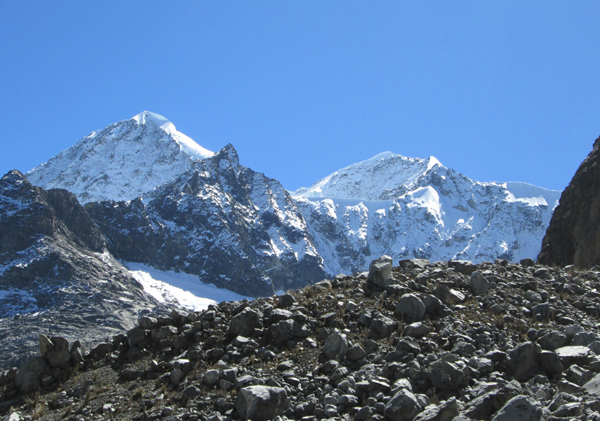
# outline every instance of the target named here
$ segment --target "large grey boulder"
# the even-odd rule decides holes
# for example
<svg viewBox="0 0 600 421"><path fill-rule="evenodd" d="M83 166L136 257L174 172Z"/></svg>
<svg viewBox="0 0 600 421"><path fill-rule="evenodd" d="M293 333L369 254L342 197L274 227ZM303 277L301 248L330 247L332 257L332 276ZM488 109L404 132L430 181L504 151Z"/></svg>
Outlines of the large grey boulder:
<svg viewBox="0 0 600 421"><path fill-rule="evenodd" d="M243 388L239 391L236 400L236 409L242 421L269 421L278 416L282 415L288 404L287 394L284 388L255 385Z"/></svg>
<svg viewBox="0 0 600 421"><path fill-rule="evenodd" d="M413 421L449 421L453 419L459 415L459 407L456 398L452 398L444 402L439 405L431 405L426 407L424 411L419 414Z"/></svg>
<svg viewBox="0 0 600 421"><path fill-rule="evenodd" d="M421 322L415 322L405 327L404 332L404 336L410 336L416 338L420 338L428 334L429 333L429 329L427 325Z"/></svg>
<svg viewBox="0 0 600 421"><path fill-rule="evenodd" d="M128 342L131 347L136 347L146 340L146 331L141 328L137 327L132 329L127 332Z"/></svg>
<svg viewBox="0 0 600 421"><path fill-rule="evenodd" d="M270 326L269 331L276 344L284 344L288 341L292 340L303 339L310 335L311 332L307 325L298 322L294 320L289 319L287 320L283 320Z"/></svg>
<svg viewBox="0 0 600 421"><path fill-rule="evenodd" d="M448 263L448 267L454 268L458 272L468 276L472 274L473 272L477 270L477 266L470 261L466 260L450 260Z"/></svg>
<svg viewBox="0 0 600 421"><path fill-rule="evenodd" d="M570 344L572 346L588 346L592 343L599 340L600 338L597 333L591 332L580 332L575 334Z"/></svg>
<svg viewBox="0 0 600 421"><path fill-rule="evenodd" d="M597 398L600 398L600 374L598 374L589 381L583 385L583 390L587 393Z"/></svg>
<svg viewBox="0 0 600 421"><path fill-rule="evenodd" d="M531 342L526 342L519 345L508 353L508 365L515 379L519 381L527 380L535 374L538 368L539 360L535 349L535 345Z"/></svg>
<svg viewBox="0 0 600 421"><path fill-rule="evenodd" d="M400 317L403 317L405 321L410 322L414 322L422 320L425 314L426 310L425 305L422 300L413 294L404 294L400 299L395 309L395 314Z"/></svg>
<svg viewBox="0 0 600 421"><path fill-rule="evenodd" d="M510 399L523 394L523 389L518 381L514 380L499 388L497 384L487 384L486 391L490 388L493 389L480 395L469 402L467 408L461 413L469 419L480 420L484 419L489 420L492 414L503 407Z"/></svg>
<svg viewBox="0 0 600 421"><path fill-rule="evenodd" d="M422 410L415 395L407 389L401 389L390 400L385 407L384 415L386 420L393 421L412 421Z"/></svg>
<svg viewBox="0 0 600 421"><path fill-rule="evenodd" d="M469 287L473 295L480 296L478 295L483 295L487 294L490 288L490 284L488 280L484 277L480 271L473 271L470 277Z"/></svg>
<svg viewBox="0 0 600 421"><path fill-rule="evenodd" d="M229 328L228 336L232 337L241 336L250 337L254 334L255 330L262 327L262 313L249 308L247 308L232 318Z"/></svg>
<svg viewBox="0 0 600 421"><path fill-rule="evenodd" d="M328 337L325 341L322 349L323 353L328 360L334 359L342 362L347 353L349 348L347 339L345 334L336 331L330 335Z"/></svg>
<svg viewBox="0 0 600 421"><path fill-rule="evenodd" d="M401 267L406 270L412 271L414 269L421 270L421 271L425 269L430 263L430 261L426 259L408 259L406 260L402 260L399 262Z"/></svg>
<svg viewBox="0 0 600 421"><path fill-rule="evenodd" d="M60 337L55 337L49 338L44 334L39 335L41 356L47 360L51 367L55 368L66 369L71 366L71 356L69 343L67 339Z"/></svg>
<svg viewBox="0 0 600 421"><path fill-rule="evenodd" d="M210 386L214 386L217 382L219 378L219 373L217 370L211 369L212 370L207 370L202 376L202 383L205 385Z"/></svg>
<svg viewBox="0 0 600 421"><path fill-rule="evenodd" d="M544 350L554 351L554 350L563 346L567 343L568 339L566 335L560 332L552 331L540 337L537 341Z"/></svg>
<svg viewBox="0 0 600 421"><path fill-rule="evenodd" d="M573 364L586 365L592 358L595 354L588 347L582 346L565 346L554 350L560 359L563 366L568 367Z"/></svg>
<svg viewBox="0 0 600 421"><path fill-rule="evenodd" d="M562 374L564 370L564 368L558 356L554 351L545 351L540 352L539 357L541 365L547 373L551 376L558 376Z"/></svg>
<svg viewBox="0 0 600 421"><path fill-rule="evenodd" d="M138 324L140 328L145 329L153 329L157 327L158 326L158 322L156 318L151 317L147 316L142 316L138 318Z"/></svg>
<svg viewBox="0 0 600 421"><path fill-rule="evenodd" d="M524 395L520 395L513 398L506 403L496 414L492 419L492 421L537 421L546 419L543 409L532 400Z"/></svg>
<svg viewBox="0 0 600 421"><path fill-rule="evenodd" d="M436 286L433 291L433 295L440 300L443 304L447 305L452 304L452 295L450 291L450 288L446 285L443 284Z"/></svg>
<svg viewBox="0 0 600 421"><path fill-rule="evenodd" d="M384 255L372 261L369 267L368 281L382 288L385 287L386 282L391 279L393 259L388 255Z"/></svg>
<svg viewBox="0 0 600 421"><path fill-rule="evenodd" d="M454 391L466 385L469 379L468 372L464 364L460 361L451 362L449 361L439 360L432 364L431 369L431 382L437 390L445 390Z"/></svg>
<svg viewBox="0 0 600 421"><path fill-rule="evenodd" d="M379 339L383 338L388 337L393 333L396 328L397 323L393 320L385 316L381 315L377 315L375 319L371 323L369 330L371 334L374 339Z"/></svg>
<svg viewBox="0 0 600 421"><path fill-rule="evenodd" d="M169 339L178 334L177 328L176 328L172 326L164 326L153 329L151 332L151 335L154 341L158 343L162 340L167 339Z"/></svg>
<svg viewBox="0 0 600 421"><path fill-rule="evenodd" d="M15 385L22 393L29 393L34 391L41 387L43 376L51 375L52 371L51 368L43 357L36 357L27 361L19 370L15 379Z"/></svg>

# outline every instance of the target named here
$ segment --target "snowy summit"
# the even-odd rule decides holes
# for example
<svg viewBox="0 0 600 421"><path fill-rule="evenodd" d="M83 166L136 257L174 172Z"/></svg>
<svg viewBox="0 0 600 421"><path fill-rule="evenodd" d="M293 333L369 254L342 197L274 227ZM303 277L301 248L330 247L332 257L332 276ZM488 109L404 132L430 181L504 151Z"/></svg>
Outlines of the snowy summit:
<svg viewBox="0 0 600 421"><path fill-rule="evenodd" d="M83 138L73 146L61 152L47 162L33 169L26 174L31 182L46 189L53 188L64 188L74 193L82 203L105 200L131 200L138 197L142 197L150 190L174 178L189 169L195 160L211 157L214 153L204 148L176 129L172 122L160 115L149 111L145 111L131 118L108 126Z"/></svg>
<svg viewBox="0 0 600 421"><path fill-rule="evenodd" d="M372 201L389 199L394 196L399 187L409 187L424 174L435 166L442 166L434 156L427 159L411 158L389 152L383 152L369 159L351 165L335 172L317 182L308 188L301 188L291 194L296 197L312 198L357 199Z"/></svg>

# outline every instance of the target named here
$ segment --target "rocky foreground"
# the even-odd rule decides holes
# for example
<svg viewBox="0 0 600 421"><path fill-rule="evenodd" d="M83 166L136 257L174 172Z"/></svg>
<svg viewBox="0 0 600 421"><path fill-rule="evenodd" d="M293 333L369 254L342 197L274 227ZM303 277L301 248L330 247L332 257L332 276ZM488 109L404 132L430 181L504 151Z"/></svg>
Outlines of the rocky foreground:
<svg viewBox="0 0 600 421"><path fill-rule="evenodd" d="M40 355L20 367L0 374L0 413L5 419L80 420L98 419L247 421L340 419L369 420L519 420L600 419L600 333L598 328L600 271L579 272L570 267L560 269L535 265L530 259L514 265L505 261L475 265L465 261L430 263L424 260L408 260L393 268L390 260L385 257L372 262L370 273L355 277L341 276L278 297L260 298L250 302L225 302L200 313L183 314L175 310L165 318L140 317L136 327L89 351L79 342L70 344L63 338L40 336Z"/></svg>

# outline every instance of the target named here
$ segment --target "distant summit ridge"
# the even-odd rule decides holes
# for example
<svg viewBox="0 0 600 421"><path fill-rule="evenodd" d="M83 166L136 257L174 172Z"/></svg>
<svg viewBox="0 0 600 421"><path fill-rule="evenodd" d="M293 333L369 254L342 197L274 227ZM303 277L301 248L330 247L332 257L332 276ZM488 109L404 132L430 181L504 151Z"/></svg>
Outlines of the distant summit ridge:
<svg viewBox="0 0 600 421"><path fill-rule="evenodd" d="M31 183L46 188L64 188L75 194L82 203L105 200L131 200L138 197L142 197L150 190L172 179L188 170L195 160L207 158L214 154L177 130L171 121L160 115L149 111L145 111L129 119L108 126L83 138L73 146L61 152L47 162L33 169L26 174Z"/></svg>
<svg viewBox="0 0 600 421"><path fill-rule="evenodd" d="M314 198L349 199L357 199L373 201L390 199L398 195L399 189L403 186L408 188L417 180L427 172L436 166L443 166L433 155L427 159L405 157L388 151L341 169L322 179L307 188L301 188L292 193L293 197Z"/></svg>
<svg viewBox="0 0 600 421"><path fill-rule="evenodd" d="M137 121L139 125L140 124L145 124L148 122L159 125L160 126L164 124L171 123L170 121L161 115L146 110L136 115L132 119Z"/></svg>
<svg viewBox="0 0 600 421"><path fill-rule="evenodd" d="M436 260L463 259L477 262L492 261L498 258L516 261L537 255L544 234L561 193L523 183L478 182L444 166L433 155L427 159L411 158L385 151L371 158L338 170L307 188L302 188L292 193L302 213L319 253L323 258L326 272L332 274L343 273L348 274L364 270L373 259L385 254L390 255L394 261L413 258Z"/></svg>

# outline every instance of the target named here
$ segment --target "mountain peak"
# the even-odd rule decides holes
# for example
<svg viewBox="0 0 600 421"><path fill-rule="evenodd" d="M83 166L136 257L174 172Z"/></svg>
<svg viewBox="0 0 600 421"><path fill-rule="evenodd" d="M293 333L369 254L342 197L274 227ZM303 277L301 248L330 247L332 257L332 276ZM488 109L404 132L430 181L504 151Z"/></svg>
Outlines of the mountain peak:
<svg viewBox="0 0 600 421"><path fill-rule="evenodd" d="M169 120L162 116L156 113L152 112L146 110L142 112L131 118L131 120L135 120L139 125L143 125L151 123L159 127L163 125L168 123L173 124Z"/></svg>
<svg viewBox="0 0 600 421"><path fill-rule="evenodd" d="M103 200L131 200L139 197L143 197L145 193L187 171L196 160L212 157L214 153L204 148L184 134L176 130L175 126L166 118L154 112L144 111L129 119L121 121L83 138L77 143L26 174L30 182L45 189L56 188L64 188L75 194L82 203Z"/></svg>
<svg viewBox="0 0 600 421"><path fill-rule="evenodd" d="M389 192L394 191L402 186L408 186L428 171L436 166L443 166L433 155L427 159L410 158L387 151L376 155L369 159L348 166L333 173L307 188L303 187L292 193L294 197L345 199L379 200Z"/></svg>

